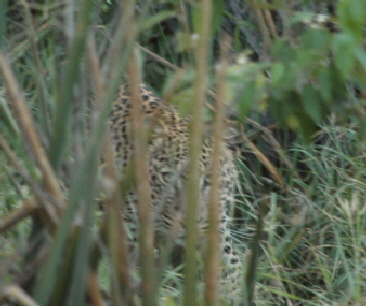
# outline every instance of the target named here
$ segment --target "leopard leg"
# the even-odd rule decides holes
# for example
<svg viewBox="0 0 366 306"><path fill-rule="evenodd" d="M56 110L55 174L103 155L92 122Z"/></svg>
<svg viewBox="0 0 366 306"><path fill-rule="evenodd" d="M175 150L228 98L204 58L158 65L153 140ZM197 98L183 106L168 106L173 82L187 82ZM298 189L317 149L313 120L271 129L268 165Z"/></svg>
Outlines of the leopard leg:
<svg viewBox="0 0 366 306"><path fill-rule="evenodd" d="M225 231L221 240L221 245L220 247L221 251L222 273L221 278L222 296L225 300L224 305L236 306L240 305L242 298L243 277L241 272L242 268L242 263L240 257L233 247L229 229L225 229Z"/></svg>

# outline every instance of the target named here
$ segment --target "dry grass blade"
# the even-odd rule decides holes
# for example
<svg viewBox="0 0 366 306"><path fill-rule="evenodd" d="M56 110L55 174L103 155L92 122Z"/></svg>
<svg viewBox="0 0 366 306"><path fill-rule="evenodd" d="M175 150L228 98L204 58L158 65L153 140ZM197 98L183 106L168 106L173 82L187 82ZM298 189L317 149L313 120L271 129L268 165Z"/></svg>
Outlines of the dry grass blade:
<svg viewBox="0 0 366 306"><path fill-rule="evenodd" d="M271 177L278 183L282 190L282 191L286 193L286 187L282 178L276 168L272 165L268 159L264 154L260 152L251 140L243 134L242 136L244 140L247 144L251 150L256 156L261 163L265 166L270 173Z"/></svg>
<svg viewBox="0 0 366 306"><path fill-rule="evenodd" d="M267 9L265 9L264 12L264 17L268 25L269 32L270 32L273 37L278 37L278 33L277 31L271 15L271 12Z"/></svg>
<svg viewBox="0 0 366 306"><path fill-rule="evenodd" d="M11 64L15 63L20 58L24 55L24 53L30 49L30 39L27 37L23 39L10 50L9 49L8 57ZM34 33L36 40L40 40L46 36L51 30L51 29L55 27L54 22L52 19L43 22L35 27L34 32Z"/></svg>
<svg viewBox="0 0 366 306"><path fill-rule="evenodd" d="M171 63L162 57L146 48L140 45L138 45L138 48L144 52L149 56L156 61L173 70L178 71L182 70L181 68Z"/></svg>
<svg viewBox="0 0 366 306"><path fill-rule="evenodd" d="M263 138L267 141L267 143L271 145L274 150L279 156L282 160L285 166L292 170L296 178L300 180L300 178L298 172L297 172L295 167L291 161L285 154L279 143L275 138L272 133L270 129L263 126L253 120L249 118L245 118L248 123L262 131L264 134Z"/></svg>
<svg viewBox="0 0 366 306"><path fill-rule="evenodd" d="M36 196L38 201L44 209L40 211L40 216L43 222L52 233L58 221L59 216L55 209L60 205L55 198L51 196L40 187L37 182L29 176L26 170L22 165L20 160L11 149L9 145L4 138L0 135L0 146L6 155L9 162L11 166L18 171L23 179L29 185L33 192Z"/></svg>
<svg viewBox="0 0 366 306"><path fill-rule="evenodd" d="M29 199L27 199L22 203L21 207L16 209L12 211L0 221L0 232L4 231L15 225L26 217L32 214L38 207L36 199L33 197Z"/></svg>
<svg viewBox="0 0 366 306"><path fill-rule="evenodd" d="M43 129L47 136L49 136L50 130L50 125L49 118L47 112L48 105L47 104L47 100L46 85L43 76L40 72L45 70L43 66L39 57L39 51L37 46L36 35L32 19L32 15L30 9L29 3L24 0L19 1L23 7L26 24L26 30L27 30L31 48L31 54L33 58L35 65L35 73L33 73L33 77L35 78L37 91L39 92L40 106L40 111L42 118L41 122L43 127Z"/></svg>
<svg viewBox="0 0 366 306"><path fill-rule="evenodd" d="M249 3L251 7L254 12L256 20L258 24L260 32L262 36L265 48L265 52L264 54L260 54L261 60L263 60L268 57L269 50L271 43L271 41L268 28L267 28L264 16L263 15L261 9L258 8L257 0L248 0Z"/></svg>
<svg viewBox="0 0 366 306"><path fill-rule="evenodd" d="M92 306L102 306L104 305L103 300L100 289L98 278L98 274L93 271L89 271L88 273L87 284L88 294Z"/></svg>
<svg viewBox="0 0 366 306"><path fill-rule="evenodd" d="M18 305L29 306L38 306L39 304L34 301L25 291L18 286L14 284L10 285L8 285L0 291L0 303L2 303L6 304L6 301L10 301L14 302Z"/></svg>
<svg viewBox="0 0 366 306"><path fill-rule="evenodd" d="M55 175L48 161L45 151L37 134L35 128L31 115L21 94L14 76L5 58L4 54L0 54L0 66L4 79L5 87L7 91L11 105L20 127L23 139L29 146L35 162L42 175L42 179L47 192L54 197L62 205L60 207L53 205L58 217L60 215L62 206L64 205L61 190Z"/></svg>

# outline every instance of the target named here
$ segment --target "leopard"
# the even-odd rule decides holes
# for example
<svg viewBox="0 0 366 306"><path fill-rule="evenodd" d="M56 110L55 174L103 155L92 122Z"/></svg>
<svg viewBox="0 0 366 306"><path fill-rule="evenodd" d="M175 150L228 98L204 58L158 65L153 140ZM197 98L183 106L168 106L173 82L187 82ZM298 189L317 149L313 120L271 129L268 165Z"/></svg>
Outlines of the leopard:
<svg viewBox="0 0 366 306"><path fill-rule="evenodd" d="M148 154L148 164L149 182L151 193L151 207L155 231L168 231L174 228L177 235L173 241L184 241L185 225L187 167L189 167L190 124L192 115L181 116L177 107L168 104L162 99L152 92L146 84L140 83L138 87L138 96L144 124L149 129ZM226 286L229 297L228 305L239 305L238 293L241 277L240 270L242 265L240 256L234 249L229 227L235 186L237 178L237 171L235 161L235 146L224 133L223 139L220 144L219 177L219 209L220 255L223 268L220 282ZM131 137L132 125L132 103L130 86L128 82L123 82L115 99L109 116L111 137L117 165L123 171L128 166L134 153L133 142ZM199 157L200 179L199 184L200 192L197 222L200 229L204 231L207 227L208 221L208 200L211 188L213 140L208 132L203 136L201 153ZM137 218L133 216L136 209L136 197L132 189L128 196L125 215L127 221L137 223Z"/></svg>

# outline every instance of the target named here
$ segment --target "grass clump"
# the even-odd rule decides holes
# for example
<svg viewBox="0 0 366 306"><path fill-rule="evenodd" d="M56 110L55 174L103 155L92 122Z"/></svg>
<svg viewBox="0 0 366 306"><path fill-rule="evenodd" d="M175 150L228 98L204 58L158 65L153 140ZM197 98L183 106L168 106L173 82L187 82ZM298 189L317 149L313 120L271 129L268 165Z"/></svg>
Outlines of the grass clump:
<svg viewBox="0 0 366 306"><path fill-rule="evenodd" d="M0 14L1 123L0 288L0 303L26 305L100 305L107 303L118 305L227 305L227 296L219 297L221 285L217 280L220 271L216 209L214 194L209 208L213 226L207 231L208 253L197 253L196 210L199 174L199 157L202 135L212 133L215 145L220 137L225 137L221 123L223 118L236 121L234 137L230 138L236 148L238 176L232 212L231 236L243 261L241 305L366 305L366 221L365 68L364 33L366 9L362 1L299 1L288 8L273 0L258 6L258 1L203 2L173 1L163 3L127 1L84 1L61 3L52 1L1 1ZM186 257L174 264L171 242L153 247L154 225L149 216L150 194L144 162L148 157L145 136L139 116L134 117L134 147L141 149L135 157L135 163L122 179L115 163L108 130L108 116L119 85L127 78L135 85L142 80L148 83L170 103L177 104L182 112L193 114L193 125L189 188L190 205L188 211ZM138 209L141 227L139 240L140 260L131 256L130 228L125 227L122 211L132 184L138 185L139 198L145 200ZM213 158L213 174L219 169L217 159ZM206 268L206 280L199 273Z"/></svg>

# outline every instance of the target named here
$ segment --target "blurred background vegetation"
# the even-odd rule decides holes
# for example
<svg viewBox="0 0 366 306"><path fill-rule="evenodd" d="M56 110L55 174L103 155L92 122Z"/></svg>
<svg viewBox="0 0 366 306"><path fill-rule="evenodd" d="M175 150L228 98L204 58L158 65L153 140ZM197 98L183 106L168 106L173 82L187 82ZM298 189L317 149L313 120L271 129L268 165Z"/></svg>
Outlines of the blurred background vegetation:
<svg viewBox="0 0 366 306"><path fill-rule="evenodd" d="M243 140L237 160L239 175L232 214L232 237L243 261L243 305L366 305L366 99L366 55L365 48L366 0L292 0L138 1L49 1L1 0L0 5L1 128L0 271L0 303L7 305L178 305L190 299L182 286L182 265L170 267L169 261L151 261L156 277L151 281L126 255L124 230L119 215L121 196L125 191L126 182L119 182L111 169L106 175L101 170L100 160L109 160L104 133L111 104L120 84L126 79L126 67L136 49L136 61L143 80L168 103L177 105L182 114L191 112L198 61L207 61L207 104L214 107L222 32L230 37L230 51L225 83L225 96L230 116L243 132ZM199 58L196 53L203 14L210 14L209 5L212 9L207 57ZM111 185L122 185L120 194L111 191ZM213 114L205 110L203 119L209 123ZM198 296L203 297L203 285L197 282ZM256 267L249 258L256 253ZM140 283L152 286L146 291Z"/></svg>

